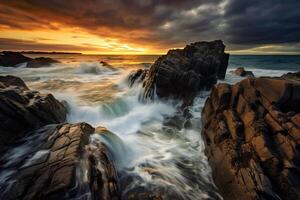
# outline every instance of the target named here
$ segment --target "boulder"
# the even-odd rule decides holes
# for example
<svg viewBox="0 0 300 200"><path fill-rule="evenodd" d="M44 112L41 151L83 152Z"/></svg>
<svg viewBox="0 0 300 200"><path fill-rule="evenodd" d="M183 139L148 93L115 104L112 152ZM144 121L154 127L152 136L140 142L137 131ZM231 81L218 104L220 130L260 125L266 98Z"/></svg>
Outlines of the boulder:
<svg viewBox="0 0 300 200"><path fill-rule="evenodd" d="M168 53L158 58L147 73L143 80L143 84L145 91L143 97L153 99L154 97L154 91L159 98L166 98L171 97L185 100L191 103L194 96L200 89L209 88L218 81L216 79L224 79L228 63L229 54L224 53L225 47L222 41L218 40L217 41L207 42L198 42L188 45L183 49L177 49L168 51ZM134 77L142 75L141 71L137 71Z"/></svg>
<svg viewBox="0 0 300 200"><path fill-rule="evenodd" d="M3 150L8 146L17 140L25 136L25 134L32 130L34 130L48 124L59 123L64 122L66 118L67 111L65 105L57 100L50 94L40 94L39 92L30 90L20 78L12 76L0 76L0 119L1 123L0 128L0 151Z"/></svg>
<svg viewBox="0 0 300 200"><path fill-rule="evenodd" d="M248 78L234 85L222 84L213 87L212 93L206 101L202 114L202 134L206 144L206 153L212 169L214 181L224 199L247 199L251 200L262 199L300 199L300 145L300 117L300 82L287 78L266 78Z"/></svg>
<svg viewBox="0 0 300 200"><path fill-rule="evenodd" d="M21 78L9 75L5 76L0 76L0 88L5 88L11 86L15 86L20 87L25 89L23 90L29 90L29 89Z"/></svg>
<svg viewBox="0 0 300 200"><path fill-rule="evenodd" d="M238 67L234 72L233 70L233 74L238 75L236 76L246 77L247 76L254 77L254 75L252 71L247 71L243 68L245 67Z"/></svg>
<svg viewBox="0 0 300 200"><path fill-rule="evenodd" d="M17 172L11 174L7 181L0 184L0 199L25 199L29 200L42 199L92 199L96 200L109 199L119 199L119 194L115 169L105 146L100 142L96 148L89 145L89 136L93 134L95 129L88 124L84 123L70 124L66 123L64 124L46 126L37 131L39 135L44 137L39 138L39 143L32 147L26 155L18 157L17 161L10 164L5 164L6 170L10 170L10 168L14 168ZM5 155L1 158L1 162L6 161L10 158ZM12 155L9 151L7 155Z"/></svg>
<svg viewBox="0 0 300 200"><path fill-rule="evenodd" d="M298 72L290 73L292 72L283 75L282 78L287 79L293 80L300 81L300 71Z"/></svg>
<svg viewBox="0 0 300 200"><path fill-rule="evenodd" d="M104 61L100 61L100 65L101 64L106 67L111 67L111 66L108 62Z"/></svg>
<svg viewBox="0 0 300 200"><path fill-rule="evenodd" d="M56 60L48 57L37 57L39 58L35 58L27 62L27 63L26 67L29 68L33 68L46 67L51 65L52 64L58 63L60 62Z"/></svg>
<svg viewBox="0 0 300 200"><path fill-rule="evenodd" d="M32 58L27 57L18 52L4 51L0 54L0 66L8 67L12 67L18 64L24 63L32 60Z"/></svg>

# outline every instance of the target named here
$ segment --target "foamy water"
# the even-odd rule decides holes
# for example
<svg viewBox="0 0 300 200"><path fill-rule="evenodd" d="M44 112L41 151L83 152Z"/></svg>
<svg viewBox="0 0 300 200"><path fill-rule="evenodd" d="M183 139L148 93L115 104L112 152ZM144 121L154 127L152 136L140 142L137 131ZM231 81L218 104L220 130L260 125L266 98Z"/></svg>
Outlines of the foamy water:
<svg viewBox="0 0 300 200"><path fill-rule="evenodd" d="M73 62L63 60L63 62L49 67L33 69L24 68L21 64L20 68L8 68L0 67L0 75L10 74L23 78L29 87L40 91L53 93L56 98L67 101L70 109L67 119L69 123L82 122L87 122L95 127L104 126L112 132L103 135L95 134L90 137L92 143L103 142L107 145L114 159L120 182L123 196L128 192L140 187L146 188L151 191L157 191L167 194L170 198L175 197L181 199L216 199L220 198L214 185L207 159L204 153L205 146L201 136L201 111L209 92L200 92L190 110L192 115L191 128L179 130L164 124L164 119L176 115L178 105L182 103L172 100L163 102L158 100L151 102L145 102L139 101L142 89L139 84L129 89L127 81L128 74L133 70L145 66L135 64L124 67L124 63L118 63L111 67L107 67L94 60ZM12 162L21 157L24 153L32 152L25 160L19 161L24 167L46 152L37 152L32 149L33 144L43 139L34 135L25 139L24 143L8 152L5 156L6 161L5 170L0 170L0 185L12 178L15 171ZM252 70L255 76L279 76L289 71L286 70L274 70L250 67L246 70ZM243 79L230 73L232 66L227 73L226 78L223 82L234 83ZM129 182L128 177L134 177Z"/></svg>

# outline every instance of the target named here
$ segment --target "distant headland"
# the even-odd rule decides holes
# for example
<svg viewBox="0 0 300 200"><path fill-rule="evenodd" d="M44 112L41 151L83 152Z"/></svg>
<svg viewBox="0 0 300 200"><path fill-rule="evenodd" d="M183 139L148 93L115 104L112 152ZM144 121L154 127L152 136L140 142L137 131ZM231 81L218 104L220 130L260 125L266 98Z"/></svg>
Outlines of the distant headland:
<svg viewBox="0 0 300 200"><path fill-rule="evenodd" d="M76 52L63 52L49 51L50 52L46 51L20 51L20 53L25 54L75 54L82 55L82 53Z"/></svg>

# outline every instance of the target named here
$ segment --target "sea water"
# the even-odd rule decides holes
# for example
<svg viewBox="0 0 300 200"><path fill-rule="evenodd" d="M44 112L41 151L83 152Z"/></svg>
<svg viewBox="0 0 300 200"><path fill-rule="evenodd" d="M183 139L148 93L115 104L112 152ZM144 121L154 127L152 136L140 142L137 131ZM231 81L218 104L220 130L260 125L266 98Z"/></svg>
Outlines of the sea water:
<svg viewBox="0 0 300 200"><path fill-rule="evenodd" d="M23 63L16 68L10 67L0 67L0 75L12 75L21 77L31 89L46 93L52 93L57 99L67 101L69 106L67 121L71 123L80 122L87 122L95 127L104 126L113 133L101 136L97 134L91 135L91 141L98 142L104 142L108 147L113 157L121 184L122 190L122 195L135 188L143 187L153 191L174 194L182 199L216 199L220 198L212 179L211 170L204 152L205 148L201 134L201 111L210 91L203 91L199 93L190 109L193 118L191 128L179 130L175 128L167 127L163 123L165 118L174 116L177 108L181 102L175 100L163 101L156 99L152 102L140 102L140 96L143 92L141 85L128 86L127 77L133 70L149 67L159 56L111 56L79 55L54 55L49 56L62 62L49 67L35 68L25 68ZM254 72L254 76L280 76L288 72L300 70L300 56L231 56L225 80L221 81L233 84L243 79L231 73L236 67L243 67ZM13 176L15 169L9 167L12 161L18 158L25 152L34 152L31 148L32 144L42 139L36 136L29 136L22 145L10 151L4 156L6 160L5 170L0 169L0 184L8 180ZM45 152L36 152L26 160L20 162L26 165ZM134 177L133 181L126 185L122 185L122 180L129 176ZM99 62L104 61L111 65L105 66ZM28 55L36 58L41 55Z"/></svg>

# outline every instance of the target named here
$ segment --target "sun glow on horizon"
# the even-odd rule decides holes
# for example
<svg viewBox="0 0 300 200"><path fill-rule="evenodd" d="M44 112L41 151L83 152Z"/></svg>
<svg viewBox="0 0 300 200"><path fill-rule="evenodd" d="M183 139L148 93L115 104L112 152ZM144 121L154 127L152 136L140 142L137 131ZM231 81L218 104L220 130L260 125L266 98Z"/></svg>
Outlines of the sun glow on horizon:
<svg viewBox="0 0 300 200"><path fill-rule="evenodd" d="M79 28L59 28L59 30L33 30L5 29L1 28L0 34L0 38L10 39L15 40L21 40L30 43L36 44L42 46L49 46L49 51L56 51L55 46L64 45L70 47L60 51L69 52L76 52L86 54L149 54L160 54L164 51L158 51L149 47L144 45L136 44L133 42L129 43L123 42L120 39L111 37L102 37L86 32ZM37 46L33 51L47 51L44 49L39 49ZM32 49L28 49L20 49L18 50L32 51ZM72 51L72 45L74 48ZM1 50L7 50L6 48Z"/></svg>

